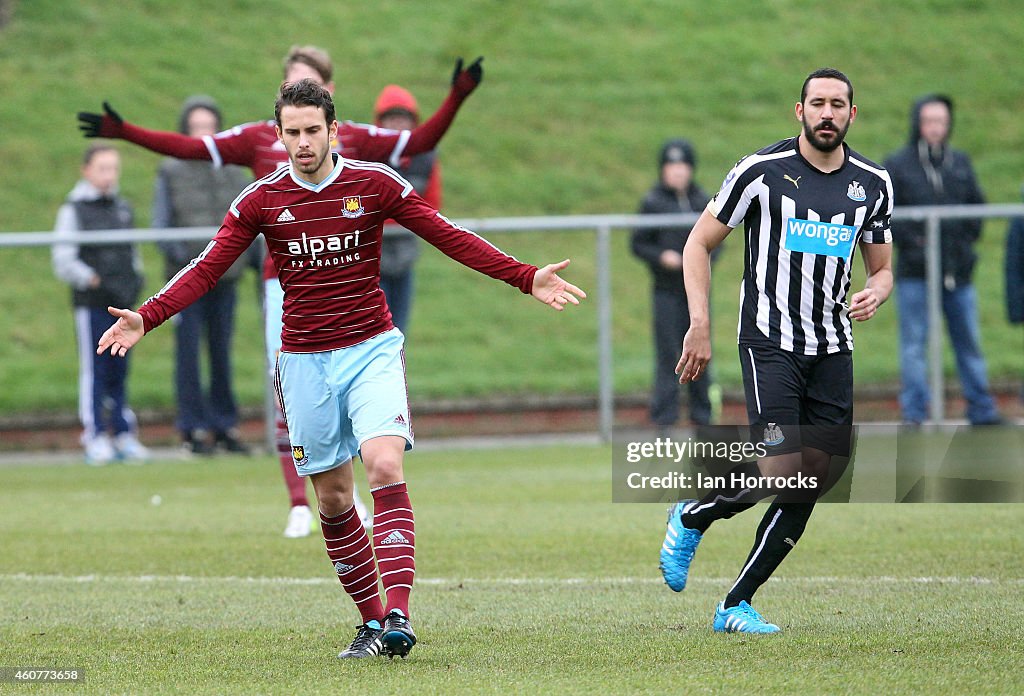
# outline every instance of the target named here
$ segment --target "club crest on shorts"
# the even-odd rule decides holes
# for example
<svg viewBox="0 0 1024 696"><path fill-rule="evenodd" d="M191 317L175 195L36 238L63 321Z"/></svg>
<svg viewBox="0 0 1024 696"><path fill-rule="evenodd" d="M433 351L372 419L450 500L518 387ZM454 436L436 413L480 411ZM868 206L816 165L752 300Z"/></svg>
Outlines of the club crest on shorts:
<svg viewBox="0 0 1024 696"><path fill-rule="evenodd" d="M296 465L301 466L308 464L308 456L305 454L304 447L300 445L292 445L292 456Z"/></svg>
<svg viewBox="0 0 1024 696"><path fill-rule="evenodd" d="M785 438L780 426L775 423L768 423L768 426L764 429L763 444L770 446L776 446L781 444L784 442Z"/></svg>
<svg viewBox="0 0 1024 696"><path fill-rule="evenodd" d="M342 216L346 218L356 218L362 216L365 211L360 196L347 196L342 198Z"/></svg>

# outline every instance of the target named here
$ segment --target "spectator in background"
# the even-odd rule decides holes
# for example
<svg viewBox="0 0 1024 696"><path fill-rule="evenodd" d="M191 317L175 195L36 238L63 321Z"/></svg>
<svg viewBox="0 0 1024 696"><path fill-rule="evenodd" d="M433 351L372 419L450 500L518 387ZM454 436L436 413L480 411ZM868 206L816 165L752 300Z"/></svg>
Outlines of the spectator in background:
<svg viewBox="0 0 1024 696"><path fill-rule="evenodd" d="M385 227L381 253L381 284L395 325L406 335L414 289L414 276L413 267L420 254L419 239L406 229ZM410 131L419 125L419 113L417 101L409 91L397 85L387 85L377 98L374 109L376 125L395 131ZM417 155L401 157L396 170L412 184L415 190L435 209L441 209L441 175L436 151L429 151Z"/></svg>
<svg viewBox="0 0 1024 696"><path fill-rule="evenodd" d="M1024 324L1024 218L1014 218L1010 224L1006 242L1005 271L1006 301L1009 321L1014 324ZM1022 385L1021 399L1024 403L1024 385Z"/></svg>
<svg viewBox="0 0 1024 696"><path fill-rule="evenodd" d="M79 414L83 427L82 441L87 462L94 465L104 465L116 459L144 460L150 455L136 436L137 421L127 402L126 391L128 363L109 355L96 355L95 343L110 324L107 306L131 306L137 301L143 282L140 257L136 245L125 243L105 243L80 245L72 241L54 243L51 260L57 277L71 286L79 361ZM55 230L59 239L78 232L132 228L134 223L133 208L118 193L120 173L120 155L112 145L96 142L85 151L80 178L57 213Z"/></svg>
<svg viewBox="0 0 1024 696"><path fill-rule="evenodd" d="M956 205L985 203L968 155L949 146L953 118L953 104L949 96L929 95L915 101L910 114L910 137L905 147L889 156L884 164L892 179L896 206ZM1001 420L989 389L986 365L981 351L976 292L972 280L977 256L973 248L981 235L981 219L949 219L941 222L942 306L967 406L967 417L973 425L999 424ZM926 229L924 221L893 220L893 239L896 249L896 291L900 328L901 393L900 400L903 422L917 426L927 418L930 395L927 373L928 306L926 280Z"/></svg>
<svg viewBox="0 0 1024 696"><path fill-rule="evenodd" d="M690 325L687 297L682 276L682 251L693 225L637 228L633 232L631 242L632 252L650 266L653 283L653 326L655 350L655 374L650 409L651 420L660 431L666 431L677 422L679 415L679 382L675 370L683 339ZM659 180L646 195L639 208L639 214L673 214L704 211L710 197L692 180L697 159L692 143L684 139L668 140L662 147L659 156ZM688 384L690 421L697 425L706 425L712 422L712 377L706 372ZM719 254L720 247L713 252L713 259Z"/></svg>
<svg viewBox="0 0 1024 696"><path fill-rule="evenodd" d="M243 255L224 275L212 290L178 315L176 325L176 348L175 379L177 406L177 426L185 449L194 454L212 454L218 446L231 453L248 454L249 450L237 435L238 412L232 384L231 352L238 279L251 256ZM219 226L228 207L250 180L244 169L234 165L218 167L206 161L165 158L160 164L154 190L152 225L156 228ZM222 129L221 113L215 101L207 96L194 96L185 101L180 115L179 132L194 137L212 136ZM166 259L166 275L169 280L207 247L208 240L159 242ZM204 390L200 361L200 343L205 335L209 360L209 387Z"/></svg>

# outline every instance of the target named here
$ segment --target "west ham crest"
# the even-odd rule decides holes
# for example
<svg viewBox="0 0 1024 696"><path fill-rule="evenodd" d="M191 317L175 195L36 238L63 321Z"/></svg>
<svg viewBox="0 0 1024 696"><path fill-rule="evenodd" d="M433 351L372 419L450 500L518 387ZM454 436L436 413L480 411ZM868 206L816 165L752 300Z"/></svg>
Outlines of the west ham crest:
<svg viewBox="0 0 1024 696"><path fill-rule="evenodd" d="M364 214L364 208L361 202L361 196L347 196L342 199L342 216L348 218L357 218Z"/></svg>

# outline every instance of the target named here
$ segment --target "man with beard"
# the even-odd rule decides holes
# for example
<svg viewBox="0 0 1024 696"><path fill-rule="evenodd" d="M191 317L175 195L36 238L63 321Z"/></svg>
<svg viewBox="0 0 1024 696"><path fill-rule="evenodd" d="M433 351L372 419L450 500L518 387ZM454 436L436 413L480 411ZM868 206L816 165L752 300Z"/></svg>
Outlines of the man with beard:
<svg viewBox="0 0 1024 696"><path fill-rule="evenodd" d="M718 632L777 633L780 627L765 620L749 605L752 598L799 540L816 501L834 479L837 466L850 455L852 427L852 320L865 321L873 316L892 290L890 217L894 195L887 171L853 151L843 140L856 115L851 82L841 71L824 67L807 76L794 112L803 132L738 161L690 234L683 253L683 271L691 321L676 370L682 383L700 378L711 359L709 316L710 255L735 226L745 225L745 266L741 286L739 345L751 438L759 459L738 466L723 478L727 486L711 491L700 501L682 501L671 507L660 560L664 581L677 593L685 587L691 561L703 534L715 520L727 519L767 497L776 496L757 529L755 541L737 579L714 614L713 628ZM859 242L868 276L864 287L847 300L854 248Z"/></svg>

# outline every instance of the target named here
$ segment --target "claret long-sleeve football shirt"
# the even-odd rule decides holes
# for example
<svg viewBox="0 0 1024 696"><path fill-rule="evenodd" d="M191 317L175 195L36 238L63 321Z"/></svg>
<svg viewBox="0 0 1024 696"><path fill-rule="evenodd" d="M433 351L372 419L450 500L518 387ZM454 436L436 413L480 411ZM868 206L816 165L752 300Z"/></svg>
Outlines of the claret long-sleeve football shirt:
<svg viewBox="0 0 1024 696"><path fill-rule="evenodd" d="M282 351L303 353L325 351L351 346L392 328L391 316L379 284L381 238L384 220L391 218L462 264L530 293L537 268L514 259L476 234L453 223L424 202L405 179L385 165L333 156L336 165L328 177L315 186L296 175L289 164L252 183L235 199L220 228L205 250L140 307L147 333L207 292L260 232L264 234L272 262L284 290Z"/></svg>

